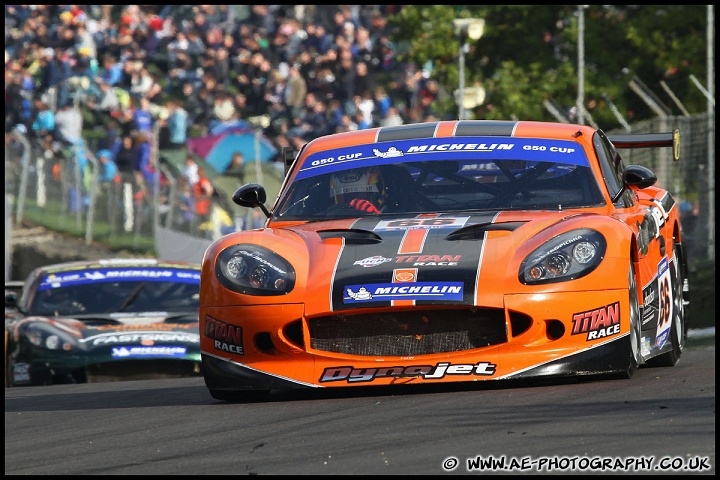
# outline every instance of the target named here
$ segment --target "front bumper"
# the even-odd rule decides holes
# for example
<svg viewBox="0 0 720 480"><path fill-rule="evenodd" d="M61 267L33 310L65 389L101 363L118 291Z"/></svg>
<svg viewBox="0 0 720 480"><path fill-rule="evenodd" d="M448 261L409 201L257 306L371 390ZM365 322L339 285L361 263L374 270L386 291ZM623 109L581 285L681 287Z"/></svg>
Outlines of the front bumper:
<svg viewBox="0 0 720 480"><path fill-rule="evenodd" d="M553 294L513 294L503 296L504 308L395 307L346 315L332 312L324 317L305 318L303 304L221 307L201 307L200 328L204 375L209 388L252 389L324 387L489 380L557 376L577 376L626 372L631 361L629 342L629 305L627 289Z"/></svg>

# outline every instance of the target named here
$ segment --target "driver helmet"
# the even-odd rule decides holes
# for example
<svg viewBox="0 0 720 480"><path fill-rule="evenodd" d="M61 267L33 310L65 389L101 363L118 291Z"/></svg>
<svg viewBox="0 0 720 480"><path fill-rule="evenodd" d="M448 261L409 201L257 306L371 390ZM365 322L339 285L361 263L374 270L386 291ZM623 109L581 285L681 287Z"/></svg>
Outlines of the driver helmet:
<svg viewBox="0 0 720 480"><path fill-rule="evenodd" d="M42 291L38 295L37 304L41 309L59 313L59 314L68 313L68 310L73 306L74 296L70 288L51 288Z"/></svg>
<svg viewBox="0 0 720 480"><path fill-rule="evenodd" d="M71 299L71 294L69 288L51 288L49 289L45 289L40 296L40 298L44 303L51 304L60 304L65 302Z"/></svg>
<svg viewBox="0 0 720 480"><path fill-rule="evenodd" d="M384 190L384 184L381 173L377 167L359 168L337 172L332 175L330 185L330 191L335 200L335 204L347 204L353 199L362 199L367 200L375 204L381 203Z"/></svg>

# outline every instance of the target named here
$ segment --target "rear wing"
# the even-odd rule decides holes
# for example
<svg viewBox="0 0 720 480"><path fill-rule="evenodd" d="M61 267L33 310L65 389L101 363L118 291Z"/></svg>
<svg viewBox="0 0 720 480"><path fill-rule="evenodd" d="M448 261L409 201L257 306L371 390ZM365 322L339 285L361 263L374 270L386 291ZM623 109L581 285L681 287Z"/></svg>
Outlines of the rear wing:
<svg viewBox="0 0 720 480"><path fill-rule="evenodd" d="M616 148L626 148L630 149L639 148L648 148L673 147L673 160L678 162L680 149L680 136L679 129L675 129L673 132L642 134L609 135L608 138Z"/></svg>

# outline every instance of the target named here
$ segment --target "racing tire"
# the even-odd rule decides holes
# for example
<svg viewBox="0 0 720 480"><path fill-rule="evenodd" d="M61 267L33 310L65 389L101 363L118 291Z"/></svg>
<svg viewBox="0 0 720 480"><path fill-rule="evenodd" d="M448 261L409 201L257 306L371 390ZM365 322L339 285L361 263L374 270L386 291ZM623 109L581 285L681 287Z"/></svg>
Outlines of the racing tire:
<svg viewBox="0 0 720 480"><path fill-rule="evenodd" d="M634 269L633 265L631 260L628 277L628 286L630 311L630 363L627 370L624 374L623 377L628 379L632 377L642 363L641 344L641 335L642 322L640 310L638 292Z"/></svg>
<svg viewBox="0 0 720 480"><path fill-rule="evenodd" d="M267 400L271 390L229 390L209 389L209 393L214 399L224 401L237 403L238 402L261 402Z"/></svg>
<svg viewBox="0 0 720 480"><path fill-rule="evenodd" d="M673 248L673 260L670 265L671 273L671 281L673 309L673 317L671 327L670 337L672 344L672 349L647 361L648 365L654 367L668 367L675 366L680 359L684 348L687 335L686 310L686 295L684 291L685 285L685 268L683 258L680 253L680 245L676 243Z"/></svg>

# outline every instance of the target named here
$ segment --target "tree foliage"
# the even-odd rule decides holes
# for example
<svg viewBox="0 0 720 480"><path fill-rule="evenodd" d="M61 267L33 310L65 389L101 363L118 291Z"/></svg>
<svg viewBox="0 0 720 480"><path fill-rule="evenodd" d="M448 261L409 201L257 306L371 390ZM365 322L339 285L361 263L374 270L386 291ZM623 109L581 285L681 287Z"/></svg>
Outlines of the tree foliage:
<svg viewBox="0 0 720 480"><path fill-rule="evenodd" d="M477 41L468 41L469 50L465 56L465 86L480 85L486 90L485 102L471 111L472 118L502 119L557 120L543 104L550 100L571 120L578 100L580 16L577 5L491 5L469 6L437 5L421 6L407 5L388 20L394 28L393 39L400 48L399 59L421 65L431 65L432 77L448 92L454 92L459 86L459 55L461 41L453 26L453 20L459 18L482 18L485 22L483 36ZM589 5L584 8L583 60L584 90L583 103L590 118L607 131L621 125L612 105L627 122L653 117L655 113L629 85L634 78L645 84L675 116L682 112L663 87L663 81L691 114L707 110L707 99L691 80L691 74L704 85L707 77L707 5ZM459 109L450 95L437 105L438 112L454 119Z"/></svg>

